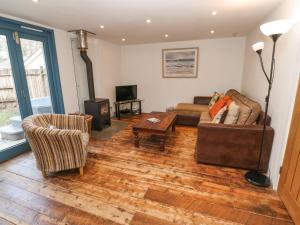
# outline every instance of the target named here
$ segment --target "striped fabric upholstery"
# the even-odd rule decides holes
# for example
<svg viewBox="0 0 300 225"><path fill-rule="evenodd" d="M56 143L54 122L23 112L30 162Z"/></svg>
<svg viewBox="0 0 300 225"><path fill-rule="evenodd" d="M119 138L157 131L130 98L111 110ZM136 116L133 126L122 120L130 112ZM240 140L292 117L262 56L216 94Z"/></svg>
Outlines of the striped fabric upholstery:
<svg viewBox="0 0 300 225"><path fill-rule="evenodd" d="M88 132L88 126L83 116L55 114L45 114L41 115L33 115L28 117L23 120L22 125L29 143L33 152L37 162L37 166L41 171L50 172L60 171L75 168L83 167L86 161L87 153L86 147L89 139Z"/></svg>

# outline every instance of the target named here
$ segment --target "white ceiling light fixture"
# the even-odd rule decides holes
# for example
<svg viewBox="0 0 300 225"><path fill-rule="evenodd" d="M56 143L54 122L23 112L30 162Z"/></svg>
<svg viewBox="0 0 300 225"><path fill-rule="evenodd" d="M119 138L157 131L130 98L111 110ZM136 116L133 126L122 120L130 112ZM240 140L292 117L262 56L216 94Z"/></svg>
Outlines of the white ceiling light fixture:
<svg viewBox="0 0 300 225"><path fill-rule="evenodd" d="M127 40L124 38L122 38L121 41L124 42Z"/></svg>
<svg viewBox="0 0 300 225"><path fill-rule="evenodd" d="M39 0L32 0L32 2L37 3L39 3Z"/></svg>
<svg viewBox="0 0 300 225"><path fill-rule="evenodd" d="M214 16L217 15L217 11L212 11L212 13L210 13Z"/></svg>
<svg viewBox="0 0 300 225"><path fill-rule="evenodd" d="M260 28L260 29L263 34L272 38L276 38L276 39L283 34L287 33L292 27L294 25L293 21L289 20L274 20L276 21L269 22L261 25Z"/></svg>
<svg viewBox="0 0 300 225"><path fill-rule="evenodd" d="M100 25L100 28L103 29L104 29L104 25Z"/></svg>
<svg viewBox="0 0 300 225"><path fill-rule="evenodd" d="M167 34L165 34L164 37L167 38L170 36Z"/></svg>
<svg viewBox="0 0 300 225"><path fill-rule="evenodd" d="M257 52L258 51L262 51L264 48L264 42L258 42L252 45L252 47L253 51Z"/></svg>
<svg viewBox="0 0 300 225"><path fill-rule="evenodd" d="M151 23L151 19L147 19L146 22L148 24L150 24Z"/></svg>
<svg viewBox="0 0 300 225"><path fill-rule="evenodd" d="M213 34L216 32L213 30L211 30L210 33Z"/></svg>

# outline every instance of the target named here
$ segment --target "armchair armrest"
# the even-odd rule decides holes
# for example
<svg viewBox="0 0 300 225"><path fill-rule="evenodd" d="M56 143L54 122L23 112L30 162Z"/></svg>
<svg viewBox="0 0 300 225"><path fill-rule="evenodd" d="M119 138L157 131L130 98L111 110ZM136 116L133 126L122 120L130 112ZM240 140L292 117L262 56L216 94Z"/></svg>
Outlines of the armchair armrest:
<svg viewBox="0 0 300 225"><path fill-rule="evenodd" d="M198 162L213 164L222 165L247 169L257 169L260 150L261 139L263 130L263 126L253 125L236 125L214 124L204 124L198 124L198 134L196 150L196 158ZM267 172L274 134L274 129L267 125L265 136L265 143L262 155L262 160L258 170L263 172Z"/></svg>
<svg viewBox="0 0 300 225"><path fill-rule="evenodd" d="M211 97L207 96L195 96L194 98L194 102L192 103L197 104L204 105L208 105L212 97L210 96Z"/></svg>

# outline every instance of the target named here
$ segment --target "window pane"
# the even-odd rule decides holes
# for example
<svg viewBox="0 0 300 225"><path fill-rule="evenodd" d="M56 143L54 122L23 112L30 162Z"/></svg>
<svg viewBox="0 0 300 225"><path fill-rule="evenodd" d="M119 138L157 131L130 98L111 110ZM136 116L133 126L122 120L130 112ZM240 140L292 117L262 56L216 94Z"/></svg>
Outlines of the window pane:
<svg viewBox="0 0 300 225"><path fill-rule="evenodd" d="M14 81L7 43L6 36L0 34L0 152L8 148L16 145L25 142L23 130L21 126L21 119Z"/></svg>
<svg viewBox="0 0 300 225"><path fill-rule="evenodd" d="M26 75L31 102L33 113L34 114L52 113L52 106L49 88L48 80L48 76L45 62L43 44L42 42L34 40L30 40L21 38L21 46Z"/></svg>

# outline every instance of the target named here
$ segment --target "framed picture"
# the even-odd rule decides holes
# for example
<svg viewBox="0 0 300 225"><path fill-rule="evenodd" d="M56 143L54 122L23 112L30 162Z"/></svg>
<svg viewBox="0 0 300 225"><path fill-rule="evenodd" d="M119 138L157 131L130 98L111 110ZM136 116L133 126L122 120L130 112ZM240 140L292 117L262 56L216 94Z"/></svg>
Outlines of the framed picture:
<svg viewBox="0 0 300 225"><path fill-rule="evenodd" d="M162 52L162 70L163 78L197 78L198 72L198 61L199 49L200 48L197 47L193 48L187 48L167 49L163 49Z"/></svg>

